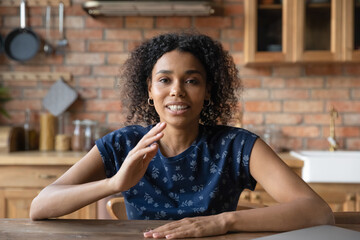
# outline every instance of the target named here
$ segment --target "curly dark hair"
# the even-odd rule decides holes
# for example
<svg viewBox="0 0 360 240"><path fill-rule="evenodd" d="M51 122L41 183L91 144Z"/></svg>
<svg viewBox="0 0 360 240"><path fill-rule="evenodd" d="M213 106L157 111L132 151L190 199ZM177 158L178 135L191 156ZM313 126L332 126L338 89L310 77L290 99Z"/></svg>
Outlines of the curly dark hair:
<svg viewBox="0 0 360 240"><path fill-rule="evenodd" d="M126 104L129 111L127 118L128 123L140 123L153 124L160 121L159 117L154 107L150 106L147 102L148 98L148 80L151 79L152 70L158 59L166 53L175 50L182 52L189 52L199 59L206 71L207 82L211 87L210 105L205 104L200 115L200 122L206 125L227 124L237 103L237 91L241 90L241 83L238 71L229 53L223 49L222 44L205 35L197 33L186 33L170 33L157 36L144 42L133 51L122 67L120 73L120 82L122 101L125 106Z"/></svg>

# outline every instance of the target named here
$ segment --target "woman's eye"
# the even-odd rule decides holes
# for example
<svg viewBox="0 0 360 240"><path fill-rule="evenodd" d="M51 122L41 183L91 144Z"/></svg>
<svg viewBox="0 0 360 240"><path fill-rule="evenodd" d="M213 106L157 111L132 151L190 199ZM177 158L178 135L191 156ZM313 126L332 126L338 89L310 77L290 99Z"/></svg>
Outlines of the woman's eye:
<svg viewBox="0 0 360 240"><path fill-rule="evenodd" d="M189 79L185 81L187 82L186 83L192 84L196 84L198 82L194 79Z"/></svg>
<svg viewBox="0 0 360 240"><path fill-rule="evenodd" d="M159 82L163 83L167 83L168 81L168 79L166 78L163 78L159 79Z"/></svg>

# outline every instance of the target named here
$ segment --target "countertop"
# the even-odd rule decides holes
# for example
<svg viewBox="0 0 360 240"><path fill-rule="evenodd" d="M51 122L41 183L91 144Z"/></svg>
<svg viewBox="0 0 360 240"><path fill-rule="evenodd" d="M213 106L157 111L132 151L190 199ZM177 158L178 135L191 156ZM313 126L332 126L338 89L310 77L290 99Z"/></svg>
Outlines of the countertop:
<svg viewBox="0 0 360 240"><path fill-rule="evenodd" d="M38 221L32 221L28 219L0 219L0 234L7 239L28 239L51 239L55 240L60 239L62 240L79 238L90 239L144 239L143 232L149 229L153 229L170 221L150 220L71 220L57 219ZM204 238L206 239L237 240L250 239L272 235L279 232L240 232L238 233L230 233L222 235ZM357 231L360 231L360 223L352 223L350 224L341 224L337 226Z"/></svg>
<svg viewBox="0 0 360 240"><path fill-rule="evenodd" d="M50 151L46 152L34 151L21 151L17 152L6 153L2 152L0 154L0 165L70 165L70 166L74 164L82 158L87 152L72 152L74 151L62 152ZM288 153L278 153L279 157L291 168L303 168L303 161L299 160L292 156Z"/></svg>

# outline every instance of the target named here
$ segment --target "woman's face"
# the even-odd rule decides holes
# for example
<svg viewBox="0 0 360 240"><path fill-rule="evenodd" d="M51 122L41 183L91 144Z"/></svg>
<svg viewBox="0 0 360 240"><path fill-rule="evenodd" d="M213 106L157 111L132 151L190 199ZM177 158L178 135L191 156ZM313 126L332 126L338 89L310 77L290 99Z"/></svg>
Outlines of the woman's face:
<svg viewBox="0 0 360 240"><path fill-rule="evenodd" d="M204 67L197 58L190 53L175 51L168 52L158 59L152 70L152 78L149 84L148 92L150 97L154 102L154 106L162 122L166 122L171 125L178 126L189 126L189 124L198 124L200 116L200 113L203 107L205 98L208 101L211 95L206 83L206 73Z"/></svg>

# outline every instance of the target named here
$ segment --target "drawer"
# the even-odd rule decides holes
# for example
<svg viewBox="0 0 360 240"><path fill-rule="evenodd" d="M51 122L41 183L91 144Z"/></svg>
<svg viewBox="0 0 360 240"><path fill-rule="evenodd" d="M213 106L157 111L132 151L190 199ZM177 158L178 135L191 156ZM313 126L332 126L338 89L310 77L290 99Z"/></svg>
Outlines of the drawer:
<svg viewBox="0 0 360 240"><path fill-rule="evenodd" d="M68 166L0 166L0 187L44 187L55 181L58 178L70 167Z"/></svg>

